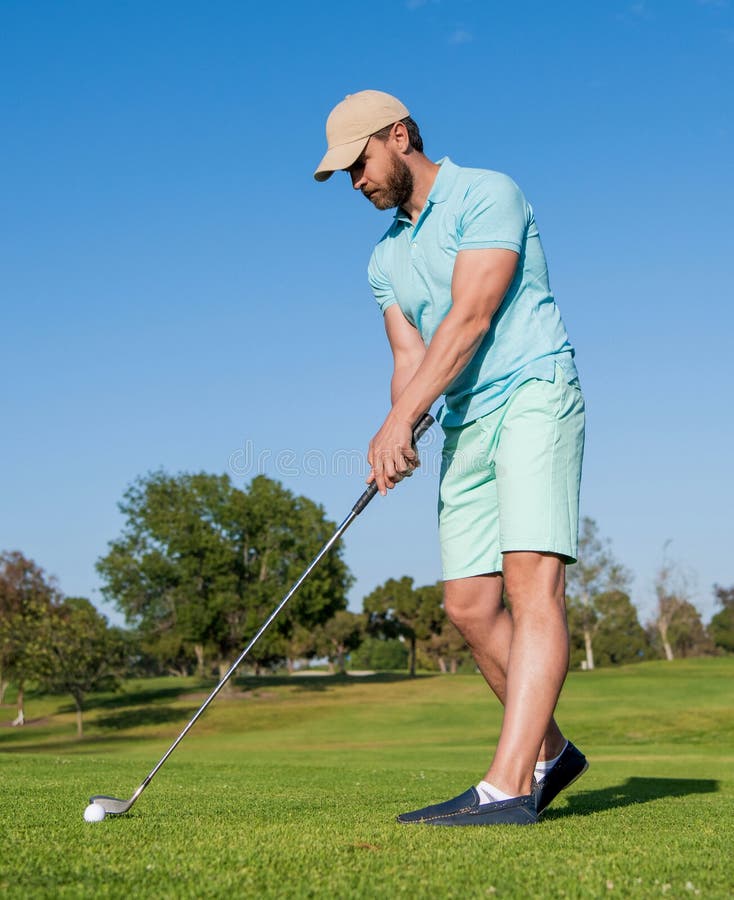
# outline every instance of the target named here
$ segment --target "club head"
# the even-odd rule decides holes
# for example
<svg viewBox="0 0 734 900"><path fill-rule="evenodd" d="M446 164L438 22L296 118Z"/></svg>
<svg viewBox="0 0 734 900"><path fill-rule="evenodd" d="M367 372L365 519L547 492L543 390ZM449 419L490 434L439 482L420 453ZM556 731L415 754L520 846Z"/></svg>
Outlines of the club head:
<svg viewBox="0 0 734 900"><path fill-rule="evenodd" d="M90 797L90 804L97 804L103 807L107 815L121 815L127 812L133 804L135 798L128 800L124 800L104 795L98 795Z"/></svg>

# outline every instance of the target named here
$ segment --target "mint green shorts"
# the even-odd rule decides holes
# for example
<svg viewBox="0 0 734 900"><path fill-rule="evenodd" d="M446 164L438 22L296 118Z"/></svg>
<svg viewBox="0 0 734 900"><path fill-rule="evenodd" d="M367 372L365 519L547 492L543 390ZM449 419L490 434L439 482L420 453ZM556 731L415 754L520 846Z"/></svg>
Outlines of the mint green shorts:
<svg viewBox="0 0 734 900"><path fill-rule="evenodd" d="M578 380L569 384L563 371L556 366L554 382L533 379L519 386L501 408L465 426L445 429L439 496L439 529L444 580L502 571L502 554L511 551L531 551L555 553L574 563L577 557L579 493L584 443L585 406Z"/></svg>

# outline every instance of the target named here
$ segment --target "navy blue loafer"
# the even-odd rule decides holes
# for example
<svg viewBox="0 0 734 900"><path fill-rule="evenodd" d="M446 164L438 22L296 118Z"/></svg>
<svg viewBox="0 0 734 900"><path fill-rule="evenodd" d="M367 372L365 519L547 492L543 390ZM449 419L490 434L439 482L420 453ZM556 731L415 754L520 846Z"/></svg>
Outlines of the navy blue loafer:
<svg viewBox="0 0 734 900"><path fill-rule="evenodd" d="M534 784L533 789L537 813L541 814L557 795L561 791L569 786L588 770L588 762L585 756L569 741L559 760L547 773L540 783Z"/></svg>
<svg viewBox="0 0 734 900"><path fill-rule="evenodd" d="M451 826L484 825L498 825L502 824L523 825L534 824L537 820L535 796L531 794L503 801L481 804L479 795L474 787L460 795L442 803L399 815L396 820L402 824L421 824Z"/></svg>

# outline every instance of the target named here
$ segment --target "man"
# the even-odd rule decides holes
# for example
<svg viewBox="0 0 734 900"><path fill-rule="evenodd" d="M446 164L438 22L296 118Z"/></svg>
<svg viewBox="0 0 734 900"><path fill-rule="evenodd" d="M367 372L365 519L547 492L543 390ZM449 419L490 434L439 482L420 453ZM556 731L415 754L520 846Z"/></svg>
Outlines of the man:
<svg viewBox="0 0 734 900"><path fill-rule="evenodd" d="M379 209L397 208L394 221L374 250L369 267L369 281L382 312L394 360L390 412L369 446L370 477L383 495L419 463L411 440L413 423L443 394L445 401L438 416L445 433L439 500L439 524L447 614L463 635L485 679L504 706L503 726L495 755L483 780L456 798L397 817L399 822L447 825L531 824L557 794L587 769L586 759L561 733L552 715L568 668L568 637L565 613L565 564L576 561L578 502L584 431L584 407L571 347L549 287L546 263L531 208L511 178L496 172L458 167L447 158L434 163L424 155L421 135L407 108L393 96L375 90L349 95L331 111L326 127L328 150L314 176L319 182L344 169L354 186Z"/></svg>

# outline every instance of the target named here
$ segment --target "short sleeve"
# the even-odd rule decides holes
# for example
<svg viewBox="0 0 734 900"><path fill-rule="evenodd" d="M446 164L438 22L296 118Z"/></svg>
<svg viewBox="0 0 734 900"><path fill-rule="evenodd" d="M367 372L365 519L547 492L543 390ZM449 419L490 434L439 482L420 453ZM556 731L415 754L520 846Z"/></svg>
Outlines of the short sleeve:
<svg viewBox="0 0 734 900"><path fill-rule="evenodd" d="M529 207L520 189L509 177L495 172L479 178L470 185L461 207L458 220L458 249L505 248L521 253L530 217Z"/></svg>
<svg viewBox="0 0 734 900"><path fill-rule="evenodd" d="M370 286L380 309L384 315L385 310L397 302L393 292L392 286L379 264L377 260L377 249L373 253L368 266L368 275Z"/></svg>

